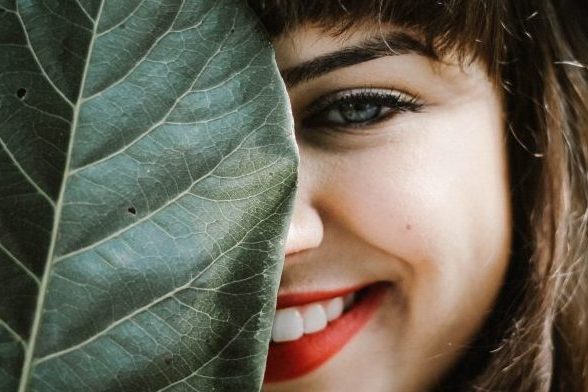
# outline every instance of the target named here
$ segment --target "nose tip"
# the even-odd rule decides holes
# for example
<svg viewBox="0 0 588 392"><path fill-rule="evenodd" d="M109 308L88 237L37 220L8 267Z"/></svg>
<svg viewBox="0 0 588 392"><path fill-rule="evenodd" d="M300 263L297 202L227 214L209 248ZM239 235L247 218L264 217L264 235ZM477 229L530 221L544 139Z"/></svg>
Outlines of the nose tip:
<svg viewBox="0 0 588 392"><path fill-rule="evenodd" d="M292 219L288 231L285 250L286 256L306 250L318 247L322 243L324 230L322 220L319 213L310 202L302 200L297 196L295 201Z"/></svg>

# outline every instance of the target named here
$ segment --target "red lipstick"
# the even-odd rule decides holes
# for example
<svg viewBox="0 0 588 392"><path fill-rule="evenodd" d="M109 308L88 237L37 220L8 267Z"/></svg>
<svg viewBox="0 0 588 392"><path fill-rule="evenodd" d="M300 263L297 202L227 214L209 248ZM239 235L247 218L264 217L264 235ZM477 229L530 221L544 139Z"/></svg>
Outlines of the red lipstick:
<svg viewBox="0 0 588 392"><path fill-rule="evenodd" d="M284 295L278 298L278 308L297 306L341 296L357 291L357 297L352 307L339 318L329 323L325 329L319 332L305 335L296 341L278 343L272 342L270 345L266 367L264 382L276 382L288 380L302 376L316 369L326 362L342 349L369 320L378 308L383 299L387 285L383 283L376 283L361 289L357 287L328 292L320 292Z"/></svg>
<svg viewBox="0 0 588 392"><path fill-rule="evenodd" d="M332 291L327 291L303 293L296 293L281 295L277 297L277 309L295 306L301 306L309 303L331 299L337 297L342 297L360 290L363 286L353 286L355 287L341 289Z"/></svg>

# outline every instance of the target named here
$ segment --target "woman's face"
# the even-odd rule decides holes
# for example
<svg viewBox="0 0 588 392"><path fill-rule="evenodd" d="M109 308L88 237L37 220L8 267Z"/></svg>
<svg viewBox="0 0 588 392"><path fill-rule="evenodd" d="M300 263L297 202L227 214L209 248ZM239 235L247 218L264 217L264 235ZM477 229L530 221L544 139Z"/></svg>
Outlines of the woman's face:
<svg viewBox="0 0 588 392"><path fill-rule="evenodd" d="M337 37L315 28L303 27L275 39L278 64L287 83L296 126L296 137L300 153L299 186L286 248L286 258L279 293L278 306L270 349L264 391L422 391L434 384L462 354L488 315L502 283L509 256L511 226L504 125L501 97L479 63L460 66L450 57L439 61L431 58L417 40L397 29L358 28ZM355 298L342 315L338 316L342 298L355 291Z"/></svg>

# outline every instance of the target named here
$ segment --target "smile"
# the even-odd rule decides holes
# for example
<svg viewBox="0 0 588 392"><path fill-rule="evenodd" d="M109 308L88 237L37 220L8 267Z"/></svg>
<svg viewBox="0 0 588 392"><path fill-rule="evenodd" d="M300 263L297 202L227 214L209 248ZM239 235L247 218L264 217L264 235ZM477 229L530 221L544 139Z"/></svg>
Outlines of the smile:
<svg viewBox="0 0 588 392"><path fill-rule="evenodd" d="M270 344L264 382L286 381L306 374L321 366L342 349L366 324L378 308L389 285L384 283L375 283L370 285L327 292L292 294L280 296L272 330L272 340Z"/></svg>

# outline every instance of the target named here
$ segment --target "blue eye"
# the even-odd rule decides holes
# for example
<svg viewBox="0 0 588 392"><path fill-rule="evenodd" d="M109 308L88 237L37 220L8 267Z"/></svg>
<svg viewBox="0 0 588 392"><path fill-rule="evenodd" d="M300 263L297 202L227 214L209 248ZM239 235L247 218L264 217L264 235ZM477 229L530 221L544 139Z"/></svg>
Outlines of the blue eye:
<svg viewBox="0 0 588 392"><path fill-rule="evenodd" d="M335 107L325 110L326 119L334 123L342 123L340 124L349 123L365 123L371 121L380 116L385 109L383 106L372 103L365 103L361 102L357 103L351 102L336 104Z"/></svg>
<svg viewBox="0 0 588 392"><path fill-rule="evenodd" d="M423 107L416 99L398 91L379 89L361 89L359 90L349 90L336 93L332 95L320 98L306 110L306 115L303 121L304 125L310 128L324 126L357 128L380 121L400 112L417 112Z"/></svg>

